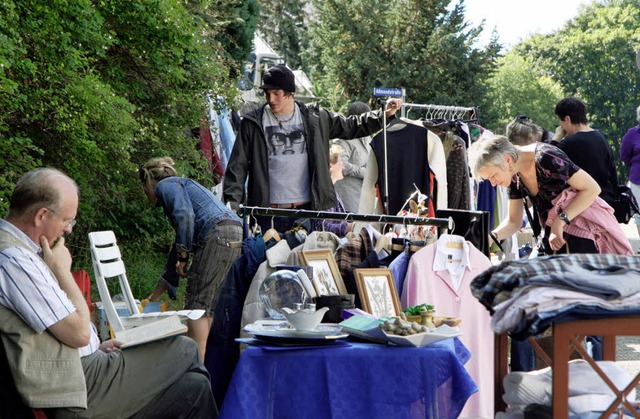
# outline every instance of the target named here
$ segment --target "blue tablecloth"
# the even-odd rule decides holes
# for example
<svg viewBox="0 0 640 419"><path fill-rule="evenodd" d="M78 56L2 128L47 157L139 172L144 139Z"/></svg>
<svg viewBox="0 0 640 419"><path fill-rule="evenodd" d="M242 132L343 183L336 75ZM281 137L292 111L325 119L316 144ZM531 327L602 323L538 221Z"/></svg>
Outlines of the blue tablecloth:
<svg viewBox="0 0 640 419"><path fill-rule="evenodd" d="M243 352L234 373L220 412L220 418L237 419L272 418L276 419L379 418L454 418L458 416L469 396L477 391L477 387L462 365L471 357L469 352L456 337L421 348L400 347L358 342L319 349L273 350L251 346Z"/></svg>

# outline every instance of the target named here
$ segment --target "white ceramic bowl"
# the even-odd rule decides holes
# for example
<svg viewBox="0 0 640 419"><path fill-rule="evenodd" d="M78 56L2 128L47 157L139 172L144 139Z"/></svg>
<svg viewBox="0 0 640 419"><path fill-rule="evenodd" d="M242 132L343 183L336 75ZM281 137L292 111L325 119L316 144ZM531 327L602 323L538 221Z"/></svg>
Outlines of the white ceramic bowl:
<svg viewBox="0 0 640 419"><path fill-rule="evenodd" d="M384 333L389 341L400 346L423 347L441 340L462 335L462 332L456 330L446 325L443 325L430 332L424 332L406 336L402 336Z"/></svg>
<svg viewBox="0 0 640 419"><path fill-rule="evenodd" d="M304 310L295 311L286 307L282 307L283 313L287 320L296 330L311 331L316 329L316 328L321 322L325 314L329 309L328 307L324 307L317 310L316 311Z"/></svg>

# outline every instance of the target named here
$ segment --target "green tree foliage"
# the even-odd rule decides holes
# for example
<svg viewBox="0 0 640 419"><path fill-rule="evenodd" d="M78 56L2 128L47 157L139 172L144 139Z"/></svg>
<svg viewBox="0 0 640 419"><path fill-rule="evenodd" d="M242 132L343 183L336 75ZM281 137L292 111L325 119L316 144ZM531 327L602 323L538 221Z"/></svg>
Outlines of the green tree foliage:
<svg viewBox="0 0 640 419"><path fill-rule="evenodd" d="M220 0L213 2L203 2L191 0L186 5L190 12L195 14L205 22L209 29L202 28L210 33L207 34L218 41L232 59L231 73L234 77L239 74L239 67L246 59L253 47L253 38L258 20L260 7L257 0Z"/></svg>
<svg viewBox="0 0 640 419"><path fill-rule="evenodd" d="M307 53L310 43L310 37L308 29L308 18L305 9L307 2L302 0L261 0L261 17L258 29L265 39L273 49L284 56L289 67L293 69L303 69L306 73L310 69L307 57Z"/></svg>
<svg viewBox="0 0 640 419"><path fill-rule="evenodd" d="M448 9L449 0L402 0L391 2L376 0L315 0L314 4L317 14L316 24L312 24L314 81L331 107L338 108L346 102L353 100L368 100L374 86L405 87L410 102L447 105L476 106L485 92L485 87L482 80L491 73L500 47L495 41L482 50L472 46L483 29L470 27L464 20L464 6L462 2Z"/></svg>
<svg viewBox="0 0 640 419"><path fill-rule="evenodd" d="M524 57L512 50L503 57L498 58L496 71L487 81L489 87L483 108L488 110L483 114L482 122L484 126L499 134L505 134L507 124L515 117L519 115L525 115L532 119L535 123L553 132L557 124L557 118L553 112L555 104L563 97L561 86L546 75L540 70L536 71L536 65L528 57Z"/></svg>
<svg viewBox="0 0 640 419"><path fill-rule="evenodd" d="M32 0L6 1L0 3L0 127L1 175L0 212L6 213L8 194L16 180L24 171L42 165L60 168L76 179L81 189L81 201L76 232L72 237L72 244L85 250L86 232L99 229L113 229L120 238L161 238L169 227L160 214L146 202L137 179L137 166L151 156L170 155L177 161L180 173L212 186L205 161L196 148L197 140L189 136L190 129L199 125L204 113L205 95L210 94L233 98L237 92L229 76L229 69L240 64L235 62L221 43L241 21L240 10L250 15L251 9L237 1L217 2L212 1L144 0L52 0L45 2ZM239 47L244 41L239 40L234 44Z"/></svg>
<svg viewBox="0 0 640 419"><path fill-rule="evenodd" d="M562 85L565 95L575 95L586 102L591 125L605 133L617 157L622 136L629 127L636 125L635 116L635 109L640 102L640 77L635 60L636 52L640 45L640 6L637 1L627 0L607 0L600 2L594 2L580 10L579 15L554 34L543 37L534 37L516 48L521 56L530 56L547 75Z"/></svg>
<svg viewBox="0 0 640 419"><path fill-rule="evenodd" d="M103 186L114 194L121 193L122 183L117 170L111 170L115 161L128 161L130 149L126 141L138 127L132 113L135 108L100 79L93 69L113 43L100 29L104 22L102 18L88 2L55 2L47 3L23 1L2 3L0 15L4 34L11 38L7 44L3 42L2 61L3 90L0 94L3 109L2 128L3 143L7 140L13 148L10 153L20 155L23 159L13 160L6 153L2 159L13 166L11 184L26 170L40 164L57 167L73 175L83 189L83 206L80 211L87 215L100 198L87 184L102 172L107 179Z"/></svg>

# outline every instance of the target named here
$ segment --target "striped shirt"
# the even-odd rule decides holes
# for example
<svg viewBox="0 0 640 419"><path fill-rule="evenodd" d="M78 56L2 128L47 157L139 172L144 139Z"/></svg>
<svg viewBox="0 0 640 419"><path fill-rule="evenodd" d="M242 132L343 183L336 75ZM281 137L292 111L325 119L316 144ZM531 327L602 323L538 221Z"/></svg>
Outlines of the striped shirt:
<svg viewBox="0 0 640 419"><path fill-rule="evenodd" d="M31 327L38 333L42 332L63 319L75 311L75 307L41 258L36 256L41 253L41 248L29 237L17 228L5 220L0 220L0 229L6 231L31 248L32 252L18 246L8 248L0 252L0 304L14 311ZM80 349L80 356L86 356L92 354L98 349L100 343L94 325L91 324L92 333L89 345Z"/></svg>

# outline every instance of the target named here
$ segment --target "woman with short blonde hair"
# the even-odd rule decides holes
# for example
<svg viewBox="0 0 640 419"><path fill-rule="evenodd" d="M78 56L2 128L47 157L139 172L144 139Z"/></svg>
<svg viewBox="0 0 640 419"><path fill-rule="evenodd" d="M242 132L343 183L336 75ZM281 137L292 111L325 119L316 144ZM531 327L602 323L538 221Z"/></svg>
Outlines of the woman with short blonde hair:
<svg viewBox="0 0 640 419"><path fill-rule="evenodd" d="M527 196L537 214L542 233L541 241L548 252L569 253L609 253L632 254L630 245L615 218L609 205L599 197L600 187L590 175L572 162L563 151L552 145L539 142L523 146L513 145L505 136L495 136L482 137L469 148L469 163L474 176L489 180L493 186L499 185L509 188L509 214L492 233L501 241L514 234L521 228L523 220L523 199ZM595 218L587 220L586 214L582 215L588 209ZM607 232L607 238L602 235L602 231ZM579 216L579 222L571 223Z"/></svg>

